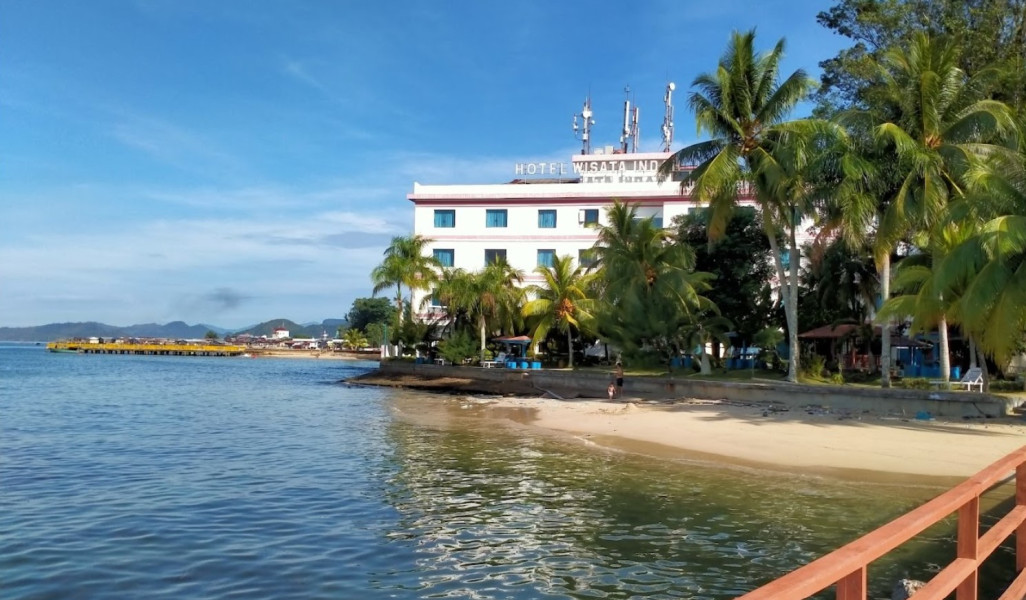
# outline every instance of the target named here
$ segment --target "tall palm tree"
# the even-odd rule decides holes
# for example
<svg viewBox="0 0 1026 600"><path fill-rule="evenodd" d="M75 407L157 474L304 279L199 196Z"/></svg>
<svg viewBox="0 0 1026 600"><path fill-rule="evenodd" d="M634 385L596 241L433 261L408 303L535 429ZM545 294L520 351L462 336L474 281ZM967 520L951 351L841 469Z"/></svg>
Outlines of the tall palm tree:
<svg viewBox="0 0 1026 600"><path fill-rule="evenodd" d="M603 296L599 308L599 330L623 349L635 350L647 345L660 350L667 350L678 329L704 311L717 309L701 293L708 289L712 274L694 271L695 259L693 250L687 245L673 243L672 236L668 231L655 226L651 218L638 219L635 206L616 201L607 211L607 225L600 227L595 249L598 260L598 277Z"/></svg>
<svg viewBox="0 0 1026 600"><path fill-rule="evenodd" d="M948 325L952 320L959 320L963 310L971 310L961 302L962 290L943 284L943 273L939 267L948 253L965 241L975 232L976 224L969 222L949 223L944 227L935 227L931 236L918 236L922 250L901 260L896 269L893 286L898 294L885 301L878 314L881 319L911 318L913 331L926 332L934 328L938 329L941 378L947 380L950 373L950 361Z"/></svg>
<svg viewBox="0 0 1026 600"><path fill-rule="evenodd" d="M695 113L699 134L708 133L713 139L682 148L660 166L660 175L665 178L684 165L698 165L681 180L682 191L691 185L694 200L710 205L709 231L712 238L722 235L736 206L739 186L750 184L763 213L763 222L774 256L778 278L786 294L793 297L785 306L792 347L788 377L789 381L797 381L798 363L797 340L797 253L793 243L790 250L791 278L785 278L777 237L797 215L782 209L781 202L787 185L771 191L765 184L773 178L756 176L774 144L773 139L785 132L810 132L823 128L825 123L816 120L786 121L787 115L815 88L815 82L802 70L795 71L782 82L778 82L779 68L784 49L782 38L770 52L758 55L754 48L755 34L754 30L744 33L734 32L716 71L698 76L691 84L698 89L689 96L689 105ZM801 185L790 185L790 192L800 191Z"/></svg>
<svg viewBox="0 0 1026 600"><path fill-rule="evenodd" d="M438 261L426 254L427 247L431 240L418 234L411 236L401 236L393 237L390 244L384 252L384 260L371 271L371 278L374 285L372 292L374 295L395 285L397 317L396 326L401 325L404 305L403 286L410 290L411 298L414 290L428 290L437 278L436 268L440 268Z"/></svg>
<svg viewBox="0 0 1026 600"><path fill-rule="evenodd" d="M986 354L990 355L1000 364L1004 364L1026 344L1026 145L1017 156L995 158L973 170L969 175L970 193L965 200L952 207L951 219L966 219L967 213L985 221L972 236L950 252L939 264L939 284L942 290L962 288L959 323Z"/></svg>
<svg viewBox="0 0 1026 600"><path fill-rule="evenodd" d="M500 259L488 265L480 272L470 273L457 269L445 281L445 285L440 287L438 293L451 315L464 315L476 324L480 339L480 354L483 361L489 332L502 332L513 333L522 322L521 311L525 291L520 286L523 280L523 275L519 270L512 268L505 259Z"/></svg>
<svg viewBox="0 0 1026 600"><path fill-rule="evenodd" d="M890 251L909 231L931 233L945 221L950 203L965 194L965 178L985 157L1008 155L1009 149L995 142L1012 136L1016 129L1013 113L1001 102L979 98L986 73L974 79L968 79L958 66L958 47L946 40L917 34L908 45L888 51L881 60L877 100L882 106L875 114L887 118L874 127L874 137L887 150L896 169L899 182L881 214L877 236L882 264L881 275L883 299L889 298ZM883 320L885 346L882 352L886 375L889 365L889 321ZM949 373L944 371L941 378L948 379Z"/></svg>
<svg viewBox="0 0 1026 600"><path fill-rule="evenodd" d="M576 265L570 256L556 256L551 267L540 266L534 270L544 278L544 286L530 286L527 293L537 296L523 306L522 313L524 317L536 317L532 339L532 346L541 343L553 328L566 334L569 357L569 367L573 369L573 349L572 336L574 328L579 331L588 326L594 318L593 311L596 302L588 296L590 281L595 275L586 273L586 268Z"/></svg>

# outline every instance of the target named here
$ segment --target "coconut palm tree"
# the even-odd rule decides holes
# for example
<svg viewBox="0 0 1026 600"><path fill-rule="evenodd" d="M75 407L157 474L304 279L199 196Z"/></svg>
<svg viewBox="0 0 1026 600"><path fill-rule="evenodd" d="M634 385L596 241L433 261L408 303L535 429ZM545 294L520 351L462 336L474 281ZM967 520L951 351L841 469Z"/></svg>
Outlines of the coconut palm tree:
<svg viewBox="0 0 1026 600"><path fill-rule="evenodd" d="M714 313L701 315L680 330L681 336L689 353L697 350L700 374L709 376L712 372L709 356L706 352L706 347L714 341L725 345L730 343L728 334L733 325L728 319Z"/></svg>
<svg viewBox="0 0 1026 600"><path fill-rule="evenodd" d="M607 211L607 224L600 228L595 248L602 300L599 308L599 331L625 350L637 350L646 345L658 350L669 351L669 345L680 327L691 322L704 311L716 310L710 301L700 294L710 288L711 274L694 271L695 259L693 250L687 245L673 243L671 233L654 225L652 218L639 219L636 214L636 207L617 201Z"/></svg>
<svg viewBox="0 0 1026 600"><path fill-rule="evenodd" d="M535 295L535 299L529 301L523 306L522 313L525 318L536 317L532 339L532 346L541 343L553 328L566 334L569 357L569 367L573 369L573 348L572 337L574 328L579 331L591 324L594 318L595 301L587 295L593 275L586 273L586 268L576 265L570 256L556 256L551 267L540 266L534 270L544 278L544 286L530 286L526 292Z"/></svg>
<svg viewBox="0 0 1026 600"><path fill-rule="evenodd" d="M881 214L877 236L882 261L881 278L884 299L889 298L890 254L892 248L911 231L932 234L946 220L949 204L964 194L967 175L987 157L1007 156L1013 151L998 141L1013 138L1016 126L1011 110L1003 103L980 98L987 72L969 80L958 66L958 47L946 40L917 34L908 45L886 52L880 65L878 94L874 96L881 106L875 114L890 117L874 126L874 137L890 154L899 182ZM884 321L884 373L889 365L889 322ZM948 379L949 373L944 371L941 378Z"/></svg>
<svg viewBox="0 0 1026 600"><path fill-rule="evenodd" d="M451 315L463 315L476 324L480 339L480 356L484 360L488 333L495 331L513 333L522 322L521 311L525 291L520 287L524 274L510 266L504 258L487 265L481 272L469 273L458 269L453 271L439 288L437 293Z"/></svg>
<svg viewBox="0 0 1026 600"><path fill-rule="evenodd" d="M403 286L410 290L411 300L414 290L429 289L437 277L436 269L441 267L437 260L426 254L427 247L431 240L418 234L411 236L401 236L393 237L390 244L384 252L384 261L372 270L371 277L374 286L372 291L374 295L395 285L396 294L397 326L401 325L404 305Z"/></svg>
<svg viewBox="0 0 1026 600"><path fill-rule="evenodd" d="M993 158L975 169L968 176L970 190L965 200L952 206L950 218L956 220L976 217L985 221L972 236L952 250L939 264L939 287L943 290L962 289L959 323L984 352L1003 365L1026 344L1026 147L1022 147L1018 156Z"/></svg>
<svg viewBox="0 0 1026 600"><path fill-rule="evenodd" d="M775 190L768 190L763 184L772 181L772 173L756 177L772 147L781 143L780 135L786 131L795 133L816 131L824 128L824 122L816 120L786 121L787 115L815 88L815 82L801 70L795 71L782 82L778 82L779 68L784 49L782 38L770 52L758 55L754 48L755 34L754 30L744 33L734 32L716 71L698 76L691 84L698 89L689 96L689 105L695 113L699 133L708 133L713 139L682 148L660 166L660 177L669 177L683 165L698 165L681 180L682 191L689 187L695 201L708 204L710 209L709 229L711 239L722 235L736 206L739 186L750 185L760 206L767 237L771 246L780 283L785 286L785 294L794 296L785 306L792 347L788 377L789 381L797 381L797 305L796 296L798 257L793 243L789 255L792 271L790 278L785 278L777 238L798 215L784 207L796 198L783 203L785 191L793 193L804 190L795 180L789 187L782 184Z"/></svg>
<svg viewBox="0 0 1026 600"><path fill-rule="evenodd" d="M948 253L964 242L975 232L976 226L970 222L962 222L934 228L931 236L918 236L922 247L920 251L902 259L896 268L893 287L897 294L884 302L878 314L880 319L911 318L912 331L926 332L936 328L939 333L939 358L942 379L948 379L950 372L948 325L952 320L959 320L963 310L968 308L961 301L961 289L943 285L943 274L939 267Z"/></svg>

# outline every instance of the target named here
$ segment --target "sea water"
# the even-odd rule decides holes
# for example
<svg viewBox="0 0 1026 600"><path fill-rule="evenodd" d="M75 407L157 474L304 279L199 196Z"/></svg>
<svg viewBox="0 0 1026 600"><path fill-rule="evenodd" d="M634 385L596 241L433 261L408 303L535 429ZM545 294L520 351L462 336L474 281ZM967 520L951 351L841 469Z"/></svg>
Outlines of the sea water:
<svg viewBox="0 0 1026 600"><path fill-rule="evenodd" d="M815 558L918 505L941 490L935 487L846 481L660 460L588 447L575 440L497 425L473 416L453 398L339 384L340 380L373 369L374 363L327 360L52 354L37 346L9 345L0 349L0 595L7 600L18 598L731 598ZM950 522L871 568L874 597L888 597L891 584L902 575L925 577L952 558ZM412 406L433 418L407 418Z"/></svg>

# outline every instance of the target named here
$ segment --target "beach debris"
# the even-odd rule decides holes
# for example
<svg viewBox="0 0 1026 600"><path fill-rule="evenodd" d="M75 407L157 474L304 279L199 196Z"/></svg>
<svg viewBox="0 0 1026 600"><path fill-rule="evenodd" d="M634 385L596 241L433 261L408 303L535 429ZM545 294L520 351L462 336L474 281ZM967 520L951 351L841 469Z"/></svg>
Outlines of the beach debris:
<svg viewBox="0 0 1026 600"><path fill-rule="evenodd" d="M925 583L921 581L902 578L896 583L892 591L891 600L908 600L919 590L925 586Z"/></svg>
<svg viewBox="0 0 1026 600"><path fill-rule="evenodd" d="M915 419L921 421L928 421L933 420L933 415L928 411L918 411L915 416Z"/></svg>

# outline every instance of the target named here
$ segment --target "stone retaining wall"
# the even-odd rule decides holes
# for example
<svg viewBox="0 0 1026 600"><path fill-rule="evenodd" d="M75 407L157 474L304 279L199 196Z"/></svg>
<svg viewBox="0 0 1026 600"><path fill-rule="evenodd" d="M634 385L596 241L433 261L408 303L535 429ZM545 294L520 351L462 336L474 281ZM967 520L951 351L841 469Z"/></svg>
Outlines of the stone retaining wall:
<svg viewBox="0 0 1026 600"><path fill-rule="evenodd" d="M883 415L891 414L912 417L921 412L944 417L998 417L1008 415L1019 401L1001 396L971 392L936 391L871 388L830 385L798 385L779 382L741 382L696 380L691 378L657 377L629 377L625 378L624 395L651 398L668 398L725 399L736 402L774 404L795 408L816 405L838 411L862 412L867 411ZM559 395L570 393L587 397L604 398L613 374L590 371L489 369L465 366L444 366L396 361L381 361L381 374L410 375L426 377L456 377L488 381L529 381L541 392L550 390Z"/></svg>

